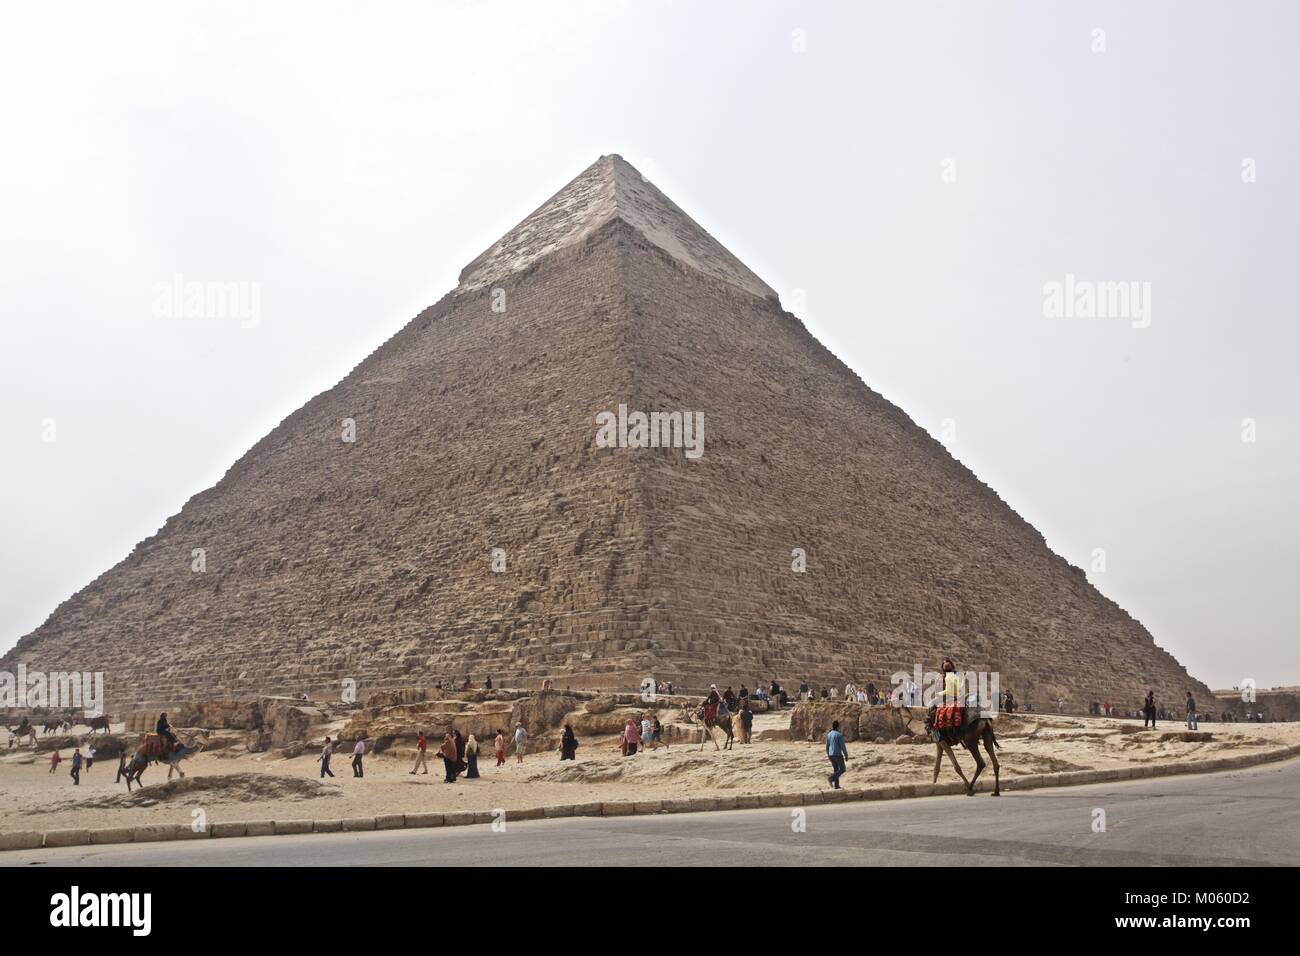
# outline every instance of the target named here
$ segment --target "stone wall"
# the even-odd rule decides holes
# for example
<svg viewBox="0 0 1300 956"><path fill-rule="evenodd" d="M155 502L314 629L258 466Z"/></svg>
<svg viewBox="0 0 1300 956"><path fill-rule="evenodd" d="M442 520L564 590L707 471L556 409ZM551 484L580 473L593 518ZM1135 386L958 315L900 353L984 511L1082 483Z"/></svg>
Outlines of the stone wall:
<svg viewBox="0 0 1300 956"><path fill-rule="evenodd" d="M1274 690L1256 690L1254 701L1248 703L1242 700L1241 691L1217 691L1212 699L1202 703L1203 698L1198 698L1198 706L1204 711L1212 709L1218 714L1229 712L1238 720L1245 720L1248 714L1263 714L1266 721L1300 721L1300 688L1283 688ZM1184 712L1180 706L1174 711L1178 716Z"/></svg>

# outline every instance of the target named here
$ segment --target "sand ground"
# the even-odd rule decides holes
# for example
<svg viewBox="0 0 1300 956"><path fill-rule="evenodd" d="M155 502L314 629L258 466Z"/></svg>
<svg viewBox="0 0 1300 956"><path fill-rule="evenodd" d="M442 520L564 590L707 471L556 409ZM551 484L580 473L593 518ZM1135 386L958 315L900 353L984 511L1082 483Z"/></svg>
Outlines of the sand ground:
<svg viewBox="0 0 1300 956"><path fill-rule="evenodd" d="M166 783L166 770L153 766L144 775L147 786L128 796L124 784L115 784L116 760L101 761L73 787L66 760L54 774L48 773L48 756L20 750L0 757L0 831L192 822L194 810L202 810L209 821L320 819L400 813L532 808L546 805L747 793L800 792L827 787L828 765L820 743L784 740L788 730L789 713L757 715L754 743L727 751L680 744L623 758L614 737L583 740L577 761L560 763L555 751L529 754L518 764L512 753L498 769L490 752L480 760L481 779L443 784L442 761L431 757L428 775L410 776L414 753L405 749L365 759L365 778L353 778L348 754L334 756L335 779L321 780L314 755L285 758L275 753L250 754L239 748L203 753L185 764L187 778ZM1172 721L1151 732L1132 720L1035 715L1004 717L997 721L1003 780L1021 775L1204 759L1231 754L1255 753L1300 742L1300 724L1202 724L1200 733L1190 734ZM930 782L936 750L929 744L879 744L852 741L845 787ZM946 761L939 780L956 779ZM968 775L974 768L969 755L959 756Z"/></svg>

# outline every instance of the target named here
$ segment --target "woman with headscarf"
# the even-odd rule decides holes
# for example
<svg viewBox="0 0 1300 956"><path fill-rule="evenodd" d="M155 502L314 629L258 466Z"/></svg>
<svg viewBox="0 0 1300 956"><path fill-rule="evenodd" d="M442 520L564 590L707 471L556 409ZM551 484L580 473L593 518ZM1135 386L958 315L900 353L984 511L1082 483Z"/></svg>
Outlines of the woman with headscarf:
<svg viewBox="0 0 1300 956"><path fill-rule="evenodd" d="M629 718L626 724L623 736L625 756L632 756L636 754L638 745L641 738L634 719Z"/></svg>
<svg viewBox="0 0 1300 956"><path fill-rule="evenodd" d="M560 760L575 760L578 743L576 736L570 724L565 724L560 746Z"/></svg>
<svg viewBox="0 0 1300 956"><path fill-rule="evenodd" d="M455 783L458 770L457 771L458 758L455 739L452 733L448 732L444 736L440 751L445 767L445 783Z"/></svg>
<svg viewBox="0 0 1300 956"><path fill-rule="evenodd" d="M465 738L458 729L453 729L453 733L457 757L456 762L456 768L457 774L464 773L466 769L465 754Z"/></svg>
<svg viewBox="0 0 1300 956"><path fill-rule="evenodd" d="M467 769L465 774L468 779L475 779L479 778L477 766L477 759L479 748L479 744L472 732L466 740L464 752Z"/></svg>

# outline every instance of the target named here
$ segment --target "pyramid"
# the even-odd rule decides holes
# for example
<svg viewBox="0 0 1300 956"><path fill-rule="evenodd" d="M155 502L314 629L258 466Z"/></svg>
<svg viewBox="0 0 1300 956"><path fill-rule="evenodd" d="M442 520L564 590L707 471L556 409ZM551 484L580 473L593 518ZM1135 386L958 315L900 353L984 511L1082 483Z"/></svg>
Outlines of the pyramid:
<svg viewBox="0 0 1300 956"><path fill-rule="evenodd" d="M772 680L866 684L952 656L963 670L993 671L1023 701L1136 705L1149 687L1166 703L1208 692L1131 617L1046 546L1042 536L926 433L819 344L769 287L619 156L603 156L464 269L456 289L421 313L337 384L293 413L130 555L65 602L0 661L1 668L104 671L109 708L277 693L331 694L350 679L361 694L471 675L509 685L633 689L652 675L686 689ZM664 421L660 447L636 447L636 411L704 416L698 454ZM614 444L598 440L600 414L619 420Z"/></svg>

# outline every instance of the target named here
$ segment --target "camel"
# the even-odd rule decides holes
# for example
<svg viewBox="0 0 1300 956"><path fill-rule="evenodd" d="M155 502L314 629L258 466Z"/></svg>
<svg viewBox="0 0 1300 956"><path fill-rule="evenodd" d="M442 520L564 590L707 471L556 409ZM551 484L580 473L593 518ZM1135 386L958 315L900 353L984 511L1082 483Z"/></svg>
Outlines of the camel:
<svg viewBox="0 0 1300 956"><path fill-rule="evenodd" d="M151 763L159 761L169 766L168 780L170 780L173 771L177 772L183 780L185 775L180 763L204 749L202 744L196 745L192 734L186 742L170 753L155 757L146 756L144 742L129 761L123 776L130 792L133 781L143 786L141 776Z"/></svg>
<svg viewBox="0 0 1300 956"><path fill-rule="evenodd" d="M37 743L37 738L35 726L30 722L28 718L24 717L16 728L9 728L10 732L14 734L18 739L20 746L23 738L27 738L35 750Z"/></svg>
<svg viewBox="0 0 1300 956"><path fill-rule="evenodd" d="M694 713L695 719L700 720L702 725L702 732L700 749L703 750L706 737L714 742L715 750L724 749L732 749L734 741L734 733L732 723L732 717L729 712L724 716L715 716L711 719L706 717L705 709L702 705ZM724 747L720 748L712 732L715 727L723 730L726 736Z"/></svg>
<svg viewBox="0 0 1300 956"><path fill-rule="evenodd" d="M936 759L932 782L936 782L942 765L942 759L945 753L966 786L966 796L974 795L976 781L985 768L985 763L979 752L981 742L990 759L995 777L995 786L992 796L1000 796L1000 770L995 751L1000 746L996 740L992 719L981 717L966 724L958 730L943 731L936 743ZM972 755L976 763L975 772L969 782L957 761L951 745L954 740L959 741ZM923 727L926 735L933 737L933 723L935 710L932 705L924 719ZM905 705L902 710L905 723L910 731L914 721L920 721Z"/></svg>
<svg viewBox="0 0 1300 956"><path fill-rule="evenodd" d="M88 718L84 721L92 733L102 730L105 734L110 733L110 722L107 714L92 718Z"/></svg>

